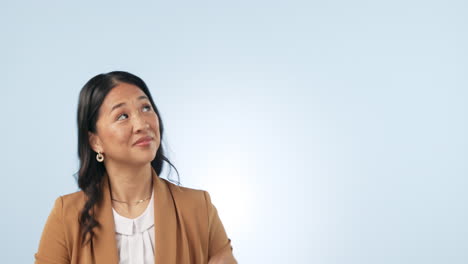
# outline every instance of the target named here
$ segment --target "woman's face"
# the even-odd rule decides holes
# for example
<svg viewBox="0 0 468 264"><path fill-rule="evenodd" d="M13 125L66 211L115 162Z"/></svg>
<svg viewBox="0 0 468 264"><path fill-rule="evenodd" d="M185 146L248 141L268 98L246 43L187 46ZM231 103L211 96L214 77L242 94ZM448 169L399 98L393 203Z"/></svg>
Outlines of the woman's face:
<svg viewBox="0 0 468 264"><path fill-rule="evenodd" d="M96 133L90 133L90 143L94 151L103 153L105 158L106 165L113 163L133 166L145 165L153 160L160 145L160 135L158 118L149 100L143 91L135 85L124 83L120 83L109 92L99 110L99 115L96 126Z"/></svg>

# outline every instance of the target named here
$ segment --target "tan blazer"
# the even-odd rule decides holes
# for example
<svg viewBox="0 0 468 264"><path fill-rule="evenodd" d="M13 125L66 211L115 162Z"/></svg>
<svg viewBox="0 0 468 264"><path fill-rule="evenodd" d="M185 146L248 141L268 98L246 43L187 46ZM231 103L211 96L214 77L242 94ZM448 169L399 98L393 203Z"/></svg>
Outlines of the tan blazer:
<svg viewBox="0 0 468 264"><path fill-rule="evenodd" d="M210 199L208 192L178 186L158 177L153 169L154 186L155 258L155 263L160 264L185 263L215 263L237 263L232 254L231 242L228 238L216 210ZM81 247L81 233L78 218L86 199L85 194L81 191L62 196L57 199L44 227L39 246L38 251L35 255L35 264L90 263L118 263L119 259L109 186L107 176L104 176L103 198L100 204L96 206L96 219L100 222L100 227L95 229L95 236L92 247L90 243ZM94 250L94 262L92 255Z"/></svg>

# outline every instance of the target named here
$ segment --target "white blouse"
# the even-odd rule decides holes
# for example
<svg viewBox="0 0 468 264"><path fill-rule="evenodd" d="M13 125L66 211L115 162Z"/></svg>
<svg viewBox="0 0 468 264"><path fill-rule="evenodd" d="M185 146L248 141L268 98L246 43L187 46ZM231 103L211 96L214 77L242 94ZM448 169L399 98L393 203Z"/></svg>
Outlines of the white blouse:
<svg viewBox="0 0 468 264"><path fill-rule="evenodd" d="M113 213L116 230L116 236L118 252L120 259L120 264L154 264L154 246L155 242L154 237L154 192L153 190L149 204L143 213L135 219L131 219L121 216L113 208Z"/></svg>

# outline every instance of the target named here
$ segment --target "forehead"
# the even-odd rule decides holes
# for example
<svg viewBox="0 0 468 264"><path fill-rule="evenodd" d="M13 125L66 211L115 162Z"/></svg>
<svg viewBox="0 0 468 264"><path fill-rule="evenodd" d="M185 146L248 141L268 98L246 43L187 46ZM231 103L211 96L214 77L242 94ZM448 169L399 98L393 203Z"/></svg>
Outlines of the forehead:
<svg viewBox="0 0 468 264"><path fill-rule="evenodd" d="M103 103L102 107L105 108L110 108L119 103L126 103L130 101L134 101L138 99L138 97L143 96L146 94L138 87L132 84L122 83L120 83L113 88L111 90L106 96Z"/></svg>

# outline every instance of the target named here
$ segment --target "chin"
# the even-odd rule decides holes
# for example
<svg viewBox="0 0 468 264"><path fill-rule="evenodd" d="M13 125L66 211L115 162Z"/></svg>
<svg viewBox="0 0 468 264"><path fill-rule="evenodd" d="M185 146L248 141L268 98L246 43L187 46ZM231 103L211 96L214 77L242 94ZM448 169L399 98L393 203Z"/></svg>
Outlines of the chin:
<svg viewBox="0 0 468 264"><path fill-rule="evenodd" d="M152 155L142 155L138 157L135 157L133 160L134 163L145 165L152 162L154 159L156 155L156 154Z"/></svg>
<svg viewBox="0 0 468 264"><path fill-rule="evenodd" d="M131 164L134 166L142 166L152 162L156 156L156 150L152 151L153 150L149 150L145 151L131 152L127 154L124 162Z"/></svg>
<svg viewBox="0 0 468 264"><path fill-rule="evenodd" d="M143 167L151 163L152 160L128 160L127 163L128 164L133 167Z"/></svg>

